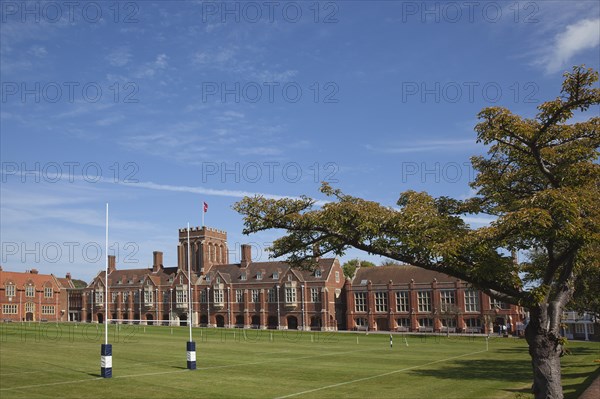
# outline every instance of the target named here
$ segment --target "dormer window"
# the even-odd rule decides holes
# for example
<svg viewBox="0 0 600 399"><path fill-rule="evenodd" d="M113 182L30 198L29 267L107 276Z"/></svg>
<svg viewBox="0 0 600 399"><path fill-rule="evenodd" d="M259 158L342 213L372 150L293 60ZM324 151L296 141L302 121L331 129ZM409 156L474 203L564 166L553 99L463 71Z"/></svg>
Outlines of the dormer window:
<svg viewBox="0 0 600 399"><path fill-rule="evenodd" d="M246 273L242 273L240 277L240 278L242 281L246 281L247 279Z"/></svg>
<svg viewBox="0 0 600 399"><path fill-rule="evenodd" d="M4 294L8 297L13 297L17 294L15 294L16 290L15 289L15 285L13 284L10 284L6 285L6 294Z"/></svg>
<svg viewBox="0 0 600 399"><path fill-rule="evenodd" d="M210 282L211 280L211 279L210 275L206 275L206 282Z"/></svg>
<svg viewBox="0 0 600 399"><path fill-rule="evenodd" d="M320 269L316 269L318 270L315 270L314 276L317 278L321 278L322 276L321 270Z"/></svg>
<svg viewBox="0 0 600 399"><path fill-rule="evenodd" d="M32 285L27 285L26 288L25 293L26 297L34 297L35 293L35 287Z"/></svg>
<svg viewBox="0 0 600 399"><path fill-rule="evenodd" d="M271 278L275 279L279 279L279 274L278 272L274 272L273 275L273 277Z"/></svg>
<svg viewBox="0 0 600 399"><path fill-rule="evenodd" d="M258 280L262 280L262 272L258 271L260 272L257 272L256 279Z"/></svg>

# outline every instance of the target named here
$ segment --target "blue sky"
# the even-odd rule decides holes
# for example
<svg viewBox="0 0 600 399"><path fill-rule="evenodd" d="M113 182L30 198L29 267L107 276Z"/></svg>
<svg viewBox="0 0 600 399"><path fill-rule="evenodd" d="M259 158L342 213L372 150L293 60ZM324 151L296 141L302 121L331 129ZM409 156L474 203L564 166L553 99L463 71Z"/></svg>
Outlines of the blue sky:
<svg viewBox="0 0 600 399"><path fill-rule="evenodd" d="M110 250L118 255L118 267L149 267L154 249L165 252L165 266L176 265L177 228L201 224L202 201L209 203L206 225L229 231L230 259L236 262L240 243L254 243L254 258L266 259L265 247L282 232L272 231L246 237L241 234L243 220L230 206L245 195L294 196L306 194L322 200L318 187L323 179L351 194L393 206L400 192L410 189L463 198L473 195L467 183L474 172L469 167L469 157L486 151L475 140L476 114L486 106L502 106L531 117L540 102L557 96L564 71L579 63L600 69L600 3L594 1L438 2L346 1L332 2L82 2L70 7L68 2L5 2L0 10L1 149L2 165L1 216L2 265L7 270L37 269L62 276L67 272L89 281L104 265L104 206L110 202ZM356 257L380 261L357 251L349 251L342 261ZM467 219L476 228L490 219L475 217Z"/></svg>

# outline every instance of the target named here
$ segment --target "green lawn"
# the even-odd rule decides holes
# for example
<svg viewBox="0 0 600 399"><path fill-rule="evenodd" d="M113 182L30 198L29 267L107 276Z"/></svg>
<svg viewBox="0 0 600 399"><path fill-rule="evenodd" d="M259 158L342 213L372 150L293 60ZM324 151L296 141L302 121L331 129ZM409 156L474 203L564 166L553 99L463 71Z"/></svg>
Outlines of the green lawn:
<svg viewBox="0 0 600 399"><path fill-rule="evenodd" d="M0 398L174 398L207 397L213 398L282 397L315 398L329 397L378 398L528 398L531 371L525 342L519 339L491 337L487 351L485 338L417 336L395 336L393 350L389 345L389 336L379 334L321 333L246 330L194 329L194 338L197 344L198 370L186 371L186 345L188 330L184 327L121 326L120 332L113 324L109 329L113 352L113 379L100 379L100 345L103 341L103 327L94 325L18 324L0 324ZM575 399L599 372L595 359L600 359L600 343L573 342L568 345L572 354L563 358L563 381L566 397Z"/></svg>

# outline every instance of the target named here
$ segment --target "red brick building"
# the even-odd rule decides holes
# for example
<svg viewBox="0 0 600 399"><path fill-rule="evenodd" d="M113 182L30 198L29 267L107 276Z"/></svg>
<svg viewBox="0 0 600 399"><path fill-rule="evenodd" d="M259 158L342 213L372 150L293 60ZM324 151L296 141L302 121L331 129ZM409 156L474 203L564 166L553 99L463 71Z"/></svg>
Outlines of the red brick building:
<svg viewBox="0 0 600 399"><path fill-rule="evenodd" d="M0 318L4 321L68 321L68 297L67 290L74 287L69 273L65 278L58 278L51 274L41 274L35 269L25 272L14 272L4 271L0 266Z"/></svg>
<svg viewBox="0 0 600 399"><path fill-rule="evenodd" d="M230 263L226 232L206 227L190 229L190 247L188 251L187 229L179 229L178 267L163 267L163 252L154 252L152 268L117 270L114 257L109 257L108 275L109 293L109 312L104 310L105 276L104 271L100 272L82 294L82 320L102 322L108 313L110 319L153 325L157 319L164 324L185 324L191 318L193 325L228 327L335 330L345 327L345 322L342 289L344 285L343 272L337 259L320 259L314 272L293 270L284 262L253 262L251 256L251 246L241 245L241 263ZM190 258L192 293L192 310L188 309L188 252Z"/></svg>
<svg viewBox="0 0 600 399"><path fill-rule="evenodd" d="M344 289L347 303L346 324L350 330L360 329L417 332L465 332L483 333L503 331L510 333L522 330L525 313L523 308L496 301L480 291L474 289L459 279L406 264L378 267L358 268L353 279L347 279Z"/></svg>

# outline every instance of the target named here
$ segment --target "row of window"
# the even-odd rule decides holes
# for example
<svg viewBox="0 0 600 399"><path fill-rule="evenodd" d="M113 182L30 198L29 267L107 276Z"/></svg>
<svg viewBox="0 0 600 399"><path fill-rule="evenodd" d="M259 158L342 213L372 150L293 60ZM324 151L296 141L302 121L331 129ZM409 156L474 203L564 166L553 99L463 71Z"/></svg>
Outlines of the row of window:
<svg viewBox="0 0 600 399"><path fill-rule="evenodd" d="M188 303L188 291L186 287L176 288L176 303ZM285 287L285 301L288 303L295 303L297 300L297 288ZM224 289L215 289L213 292L213 301L216 303L224 303ZM153 289L144 289L144 303L153 303L155 298ZM310 301L316 303L320 302L320 290L317 288L310 288ZM277 302L277 293L275 288L270 288L268 292L267 302L273 303ZM260 289L252 289L250 292L250 302L257 303L260 301L259 296ZM244 303L244 290L238 289L235 292L235 302L240 303ZM104 303L104 291L95 291L95 303ZM200 296L200 303L207 303L207 290L202 290ZM129 292L125 291L121 292L122 298L122 303L127 303L129 298ZM118 298L118 292L111 292L111 299L112 303L116 303ZM163 291L163 300L166 304L169 298L166 295L166 291ZM139 299L136 291L133 294L134 301L137 303Z"/></svg>
<svg viewBox="0 0 600 399"><path fill-rule="evenodd" d="M5 295L8 297L12 297L16 296L16 286L13 284L7 284L5 287ZM31 285L25 286L25 297L35 297L35 286ZM44 298L52 298L54 293L53 287L44 287Z"/></svg>
<svg viewBox="0 0 600 399"><path fill-rule="evenodd" d="M255 276L256 280L263 280L263 273L260 271L258 271ZM318 269L314 273L315 278L322 278L322 271ZM340 275L339 271L335 271L335 280L338 284L340 280ZM279 273L274 271L271 278L275 280L279 279ZM240 276L240 280L247 281L247 274L243 272ZM206 281L209 282L212 280L209 274L205 278ZM288 281L293 281L293 277L290 273L288 276ZM221 284L221 279L217 276L216 281L217 284Z"/></svg>
<svg viewBox="0 0 600 399"><path fill-rule="evenodd" d="M434 328L434 319L427 317L417 318L417 324L414 328ZM457 328L457 322L456 318L442 318L440 320L443 327L448 328ZM469 318L464 320L467 328L481 328L481 320L478 318ZM411 329L411 318L397 318L396 321L398 327L402 328ZM360 327L367 327L367 318L356 318L355 321L356 325Z"/></svg>
<svg viewBox="0 0 600 399"><path fill-rule="evenodd" d="M15 304L2 304L2 314L17 314L19 305ZM54 305L42 305L41 310L42 308L42 314L47 315L52 315L56 313L56 309ZM25 312L31 313L35 311L35 303L25 303Z"/></svg>
<svg viewBox="0 0 600 399"><path fill-rule="evenodd" d="M440 305L441 311L451 313L456 311L456 295L455 290L442 290L440 293ZM479 312L480 308L478 291L472 289L468 289L464 291L465 312ZM432 291L417 291L417 306L418 312L429 313L432 309ZM396 312L408 312L410 309L409 291L395 291ZM377 291L374 293L375 305L375 312L388 312L388 291ZM367 292L354 292L355 311L360 312L366 312L368 307L367 300ZM500 308L505 309L509 307L505 304L499 301L491 300L491 308Z"/></svg>

